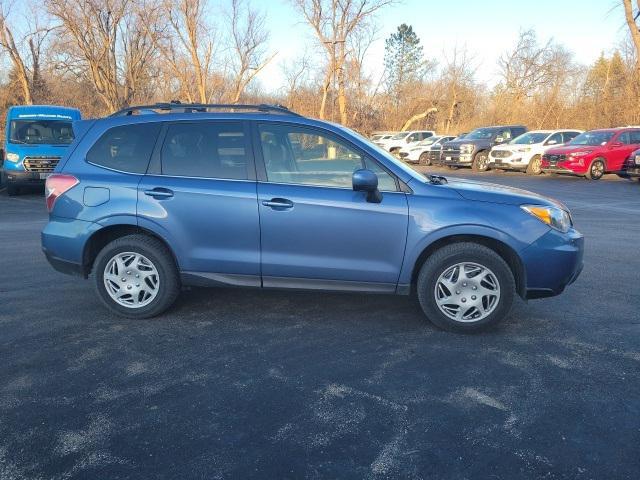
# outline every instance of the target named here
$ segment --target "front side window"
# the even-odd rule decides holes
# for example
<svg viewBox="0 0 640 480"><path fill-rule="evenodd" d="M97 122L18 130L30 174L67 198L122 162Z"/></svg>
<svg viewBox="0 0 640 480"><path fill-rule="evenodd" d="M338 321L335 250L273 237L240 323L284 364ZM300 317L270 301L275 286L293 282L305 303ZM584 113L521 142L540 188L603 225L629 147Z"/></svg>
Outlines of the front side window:
<svg viewBox="0 0 640 480"><path fill-rule="evenodd" d="M617 140L617 142L627 145L631 144L629 133L630 132L624 132L620 134Z"/></svg>
<svg viewBox="0 0 640 480"><path fill-rule="evenodd" d="M563 143L567 143L574 139L575 137L579 135L579 132L563 132Z"/></svg>
<svg viewBox="0 0 640 480"><path fill-rule="evenodd" d="M249 179L248 170L248 149L243 127L240 122L206 122L190 123L186 122L171 124L168 128L161 151L162 175L224 179L245 180Z"/></svg>
<svg viewBox="0 0 640 480"><path fill-rule="evenodd" d="M114 127L106 131L96 142L87 153L86 158L89 163L124 172L135 173L145 173L160 129L160 123L143 123Z"/></svg>
<svg viewBox="0 0 640 480"><path fill-rule="evenodd" d="M352 175L355 170L368 168L378 174L380 190L396 190L395 179L374 162L363 158L362 155L341 141L312 129L302 127L274 125L260 125L260 136L267 178L268 182L308 185L323 187L331 187L352 188Z"/></svg>
<svg viewBox="0 0 640 480"><path fill-rule="evenodd" d="M564 143L562 133L555 133L546 141L547 145L559 145Z"/></svg>
<svg viewBox="0 0 640 480"><path fill-rule="evenodd" d="M66 145L72 143L74 138L71 121L61 120L12 120L9 127L10 131L9 142L16 144L43 145Z"/></svg>
<svg viewBox="0 0 640 480"><path fill-rule="evenodd" d="M630 143L635 145L640 144L640 131L636 130L637 131L633 131L629 132L630 139Z"/></svg>

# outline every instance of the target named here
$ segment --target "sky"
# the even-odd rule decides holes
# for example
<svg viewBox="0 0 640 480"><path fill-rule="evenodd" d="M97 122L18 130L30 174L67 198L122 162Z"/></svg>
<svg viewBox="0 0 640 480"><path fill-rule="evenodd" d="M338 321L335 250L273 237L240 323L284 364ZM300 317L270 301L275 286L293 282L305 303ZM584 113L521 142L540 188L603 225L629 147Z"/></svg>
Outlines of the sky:
<svg viewBox="0 0 640 480"><path fill-rule="evenodd" d="M473 57L479 80L490 85L496 82L496 61L502 53L515 45L520 30L534 29L541 43L551 38L571 51L579 63L590 64L603 52L611 52L626 36L626 27L621 0L404 0L397 5L386 7L377 15L377 22L380 28L377 41L372 45L365 60L365 67L377 75L382 73L384 53L384 40L403 23L411 25L421 41L426 56L440 59L455 47L467 47ZM286 0L253 0L253 5L261 7L266 14L266 26L270 31L270 49L278 54L257 78L266 90L276 90L285 84L281 65L294 60L304 53L305 47L311 52L317 49L312 32Z"/></svg>

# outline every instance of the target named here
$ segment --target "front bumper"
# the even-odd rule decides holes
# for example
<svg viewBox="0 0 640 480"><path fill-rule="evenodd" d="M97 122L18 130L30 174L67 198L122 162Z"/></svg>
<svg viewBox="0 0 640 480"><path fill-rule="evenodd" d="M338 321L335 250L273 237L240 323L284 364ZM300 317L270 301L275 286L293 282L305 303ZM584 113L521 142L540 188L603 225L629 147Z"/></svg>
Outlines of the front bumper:
<svg viewBox="0 0 640 480"><path fill-rule="evenodd" d="M473 159L473 153L449 152L446 151L442 153L440 162L442 165L455 166L471 166Z"/></svg>
<svg viewBox="0 0 640 480"><path fill-rule="evenodd" d="M566 234L555 230L551 230L521 252L521 257L526 270L526 287L525 298L530 299L554 296L563 292L565 288L577 279L583 269L584 243L584 236L572 227Z"/></svg>
<svg viewBox="0 0 640 480"><path fill-rule="evenodd" d="M625 174L625 176L634 177L640 177L640 166L636 167L633 167L626 169Z"/></svg>
<svg viewBox="0 0 640 480"><path fill-rule="evenodd" d="M524 158L520 157L497 158L490 156L488 166L491 168L503 169L514 170L525 170L528 165Z"/></svg>
<svg viewBox="0 0 640 480"><path fill-rule="evenodd" d="M5 184L9 184L17 186L23 186L44 185L46 178L49 174L40 174L42 173L24 171L9 169L5 169L3 172L3 179Z"/></svg>

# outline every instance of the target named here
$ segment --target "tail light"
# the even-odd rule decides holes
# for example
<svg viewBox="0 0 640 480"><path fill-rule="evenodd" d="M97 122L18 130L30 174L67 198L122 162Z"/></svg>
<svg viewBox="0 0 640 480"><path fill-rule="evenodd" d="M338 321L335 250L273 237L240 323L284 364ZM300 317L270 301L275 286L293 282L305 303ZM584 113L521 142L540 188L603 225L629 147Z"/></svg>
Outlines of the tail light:
<svg viewBox="0 0 640 480"><path fill-rule="evenodd" d="M46 204L48 212L51 212L58 198L66 192L78 184L79 180L73 175L61 174L52 174L47 179L45 184Z"/></svg>

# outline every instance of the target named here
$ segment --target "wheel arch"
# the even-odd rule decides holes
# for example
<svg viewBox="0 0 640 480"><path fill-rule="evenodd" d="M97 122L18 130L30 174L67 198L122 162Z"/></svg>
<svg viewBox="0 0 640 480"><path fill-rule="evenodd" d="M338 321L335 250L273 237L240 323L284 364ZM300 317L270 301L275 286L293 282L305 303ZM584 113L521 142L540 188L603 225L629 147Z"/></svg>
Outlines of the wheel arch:
<svg viewBox="0 0 640 480"><path fill-rule="evenodd" d="M418 276L420 269L428 257L442 247L454 243L472 242L482 245L494 251L507 263L513 274L516 285L517 293L524 299L526 295L526 269L520 257L517 253L511 246L504 242L495 238L478 234L452 234L437 239L426 246L421 252L414 263L411 276L411 289L415 290Z"/></svg>
<svg viewBox="0 0 640 480"><path fill-rule="evenodd" d="M143 234L155 238L163 244L171 254L173 260L179 271L179 265L175 253L167 241L160 235L146 228L131 224L112 224L104 227L94 232L86 242L83 250L82 263L83 274L86 278L91 272L95 260L98 254L106 245L112 241L125 236L135 234Z"/></svg>

